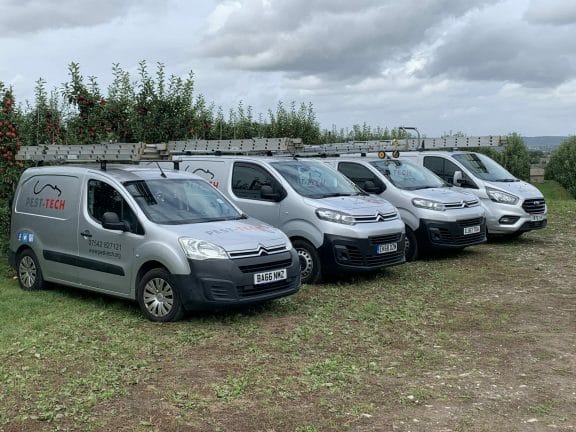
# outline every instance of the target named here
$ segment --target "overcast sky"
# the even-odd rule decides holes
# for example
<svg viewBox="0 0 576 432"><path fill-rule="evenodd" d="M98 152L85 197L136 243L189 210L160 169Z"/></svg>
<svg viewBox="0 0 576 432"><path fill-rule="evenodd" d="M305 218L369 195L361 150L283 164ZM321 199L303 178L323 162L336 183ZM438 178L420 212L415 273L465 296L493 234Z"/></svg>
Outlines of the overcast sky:
<svg viewBox="0 0 576 432"><path fill-rule="evenodd" d="M242 101L259 114L275 108L279 100L312 103L322 128L345 128L362 122L381 127L414 126L430 137L457 130L472 135L519 133L525 135L576 135L576 0L162 0L0 0L0 82L13 86L18 102L32 101L35 82L42 77L50 90L68 81L68 64L79 62L83 76L95 76L104 91L110 83L112 65L117 62L135 78L139 61L146 60L153 71L157 62L163 63L167 74L184 76L193 70L197 92L227 110Z"/></svg>

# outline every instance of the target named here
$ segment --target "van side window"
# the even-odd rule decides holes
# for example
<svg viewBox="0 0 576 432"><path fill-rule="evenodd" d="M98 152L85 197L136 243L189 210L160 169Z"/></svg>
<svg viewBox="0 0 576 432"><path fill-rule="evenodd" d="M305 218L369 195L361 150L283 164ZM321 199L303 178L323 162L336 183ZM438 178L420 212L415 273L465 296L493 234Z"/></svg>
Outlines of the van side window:
<svg viewBox="0 0 576 432"><path fill-rule="evenodd" d="M453 184L453 178L455 171L462 170L462 169L452 162L444 158L435 156L424 156L423 166L430 170L450 184ZM477 188L477 187L467 174L463 172L463 181L462 187Z"/></svg>
<svg viewBox="0 0 576 432"><path fill-rule="evenodd" d="M362 189L364 189L367 182L373 182L375 185L380 187L384 190L384 186L382 182L374 173L364 166L360 164L351 162L342 162L338 164L338 170L351 180L359 187Z"/></svg>
<svg viewBox="0 0 576 432"><path fill-rule="evenodd" d="M248 163L235 163L233 168L232 177L232 190L235 195L240 198L259 200L267 200L261 197L261 190L262 186L271 186L273 193L283 195L284 191L282 187L274 178L271 174L261 167Z"/></svg>
<svg viewBox="0 0 576 432"><path fill-rule="evenodd" d="M97 180L92 179L88 181L88 195L87 200L88 212L92 218L102 223L104 213L109 212L114 212L119 216L120 220L128 223L131 227L130 231L139 234L143 234L143 229L133 211L118 191L107 183Z"/></svg>

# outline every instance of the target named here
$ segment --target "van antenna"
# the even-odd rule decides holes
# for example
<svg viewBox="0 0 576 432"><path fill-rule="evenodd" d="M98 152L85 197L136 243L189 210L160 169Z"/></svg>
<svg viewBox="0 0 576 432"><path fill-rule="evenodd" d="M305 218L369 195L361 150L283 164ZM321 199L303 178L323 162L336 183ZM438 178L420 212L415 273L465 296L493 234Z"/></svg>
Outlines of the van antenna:
<svg viewBox="0 0 576 432"><path fill-rule="evenodd" d="M157 166L161 173L161 177L164 178L166 178L167 177L163 170L162 169L158 161L156 161Z"/></svg>

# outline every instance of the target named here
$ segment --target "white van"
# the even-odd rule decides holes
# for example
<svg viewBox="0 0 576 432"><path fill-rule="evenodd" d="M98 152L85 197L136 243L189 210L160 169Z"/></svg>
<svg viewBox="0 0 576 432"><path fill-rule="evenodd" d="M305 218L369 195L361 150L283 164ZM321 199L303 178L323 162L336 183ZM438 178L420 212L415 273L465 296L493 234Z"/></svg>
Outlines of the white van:
<svg viewBox="0 0 576 432"><path fill-rule="evenodd" d="M296 293L300 286L300 266L298 256L286 235L276 228L245 215L219 192L198 176L173 170L162 170L157 167L144 168L133 165L108 165L105 170L94 166L66 166L32 167L23 172L17 187L12 212L9 258L23 290L41 289L45 282L53 282L138 301L144 316L153 321L175 321L187 310L218 308L262 302Z"/></svg>
<svg viewBox="0 0 576 432"><path fill-rule="evenodd" d="M486 238L485 212L475 195L455 190L452 185L447 183L425 168L404 160L385 158L346 156L322 159L344 174L358 186L367 192L379 195L397 207L406 226L406 259L410 261L416 259L419 253L425 249L460 249L485 242Z"/></svg>
<svg viewBox="0 0 576 432"><path fill-rule="evenodd" d="M518 236L530 230L543 229L547 224L547 208L544 197L538 189L530 184L520 180L515 177L499 164L487 156L480 153L461 151L427 151L400 152L400 158L411 161L429 169L444 180L456 186L460 190L472 193L478 197L486 212L487 228L488 234L513 236Z"/></svg>
<svg viewBox="0 0 576 432"><path fill-rule="evenodd" d="M405 262L404 225L396 208L382 198L367 195L344 176L322 162L281 157L237 156L174 156L181 169L202 176L227 196L231 201L248 214L281 229L291 240L300 258L303 283L314 283L320 281L322 275L337 274L343 271L354 272L377 269Z"/></svg>

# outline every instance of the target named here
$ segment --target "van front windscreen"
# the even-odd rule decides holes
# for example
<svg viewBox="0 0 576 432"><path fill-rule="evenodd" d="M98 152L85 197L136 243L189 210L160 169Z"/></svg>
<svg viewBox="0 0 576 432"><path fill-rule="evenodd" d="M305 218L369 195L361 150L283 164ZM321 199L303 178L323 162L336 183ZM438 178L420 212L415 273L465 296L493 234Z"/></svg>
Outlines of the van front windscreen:
<svg viewBox="0 0 576 432"><path fill-rule="evenodd" d="M318 199L322 198L342 196L362 195L366 194L359 189L346 177L342 174L330 168L322 162L294 160L289 161L273 162L271 164L286 180L297 193L305 197Z"/></svg>
<svg viewBox="0 0 576 432"><path fill-rule="evenodd" d="M449 186L447 183L426 168L419 167L409 162L393 159L382 159L384 160L372 161L371 164L391 182L395 186L400 189L407 190L416 190L430 188L437 188Z"/></svg>
<svg viewBox="0 0 576 432"><path fill-rule="evenodd" d="M520 180L516 178L504 168L492 159L482 154L476 153L458 153L451 156L458 161L474 175L482 180L500 182L515 182Z"/></svg>
<svg viewBox="0 0 576 432"><path fill-rule="evenodd" d="M148 218L152 221L159 224L175 225L239 219L244 216L233 206L212 186L204 181L195 179L152 179L127 182L123 184Z"/></svg>

